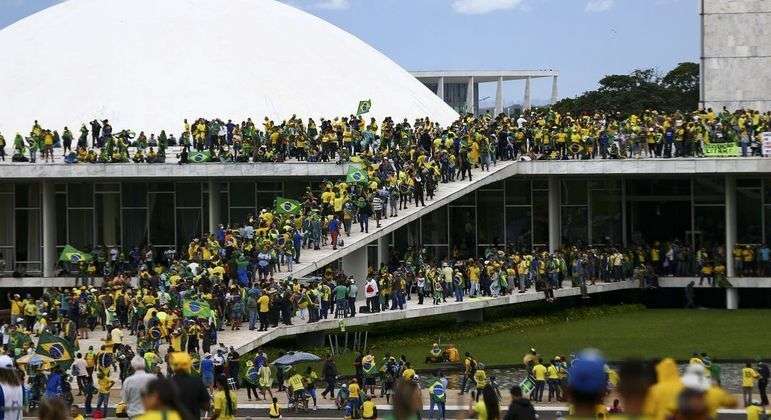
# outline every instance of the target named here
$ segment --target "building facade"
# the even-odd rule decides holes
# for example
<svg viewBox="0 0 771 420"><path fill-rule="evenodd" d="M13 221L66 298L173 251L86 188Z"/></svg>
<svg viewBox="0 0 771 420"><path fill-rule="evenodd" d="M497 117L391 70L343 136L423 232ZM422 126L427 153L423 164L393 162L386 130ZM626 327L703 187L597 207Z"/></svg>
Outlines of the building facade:
<svg viewBox="0 0 771 420"><path fill-rule="evenodd" d="M703 107L718 110L725 106L731 110L748 108L766 111L771 109L771 9L771 0L700 0L701 14L701 103Z"/></svg>

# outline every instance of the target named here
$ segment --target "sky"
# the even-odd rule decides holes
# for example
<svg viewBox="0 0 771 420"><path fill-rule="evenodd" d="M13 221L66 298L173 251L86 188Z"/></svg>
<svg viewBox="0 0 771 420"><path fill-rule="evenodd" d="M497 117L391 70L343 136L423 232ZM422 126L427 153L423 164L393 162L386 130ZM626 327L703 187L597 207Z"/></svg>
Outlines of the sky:
<svg viewBox="0 0 771 420"><path fill-rule="evenodd" d="M680 62L699 60L699 31L698 0L283 0L335 24L373 46L408 70L441 70L554 69L559 71L559 97L572 97L597 87L597 80L608 74L625 74L635 69L653 67L664 73ZM0 28L56 3L62 0L0 0ZM551 93L551 79L540 79L532 82L532 94L535 103L547 101ZM507 82L503 88L506 104L522 102L524 82ZM494 105L495 84L482 84L480 90L481 107Z"/></svg>

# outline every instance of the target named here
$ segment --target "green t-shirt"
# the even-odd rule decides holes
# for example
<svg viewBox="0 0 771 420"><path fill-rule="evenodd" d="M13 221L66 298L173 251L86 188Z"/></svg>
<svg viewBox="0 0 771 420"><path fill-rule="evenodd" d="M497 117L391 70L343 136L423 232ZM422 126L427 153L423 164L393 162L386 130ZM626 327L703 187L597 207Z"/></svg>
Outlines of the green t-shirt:
<svg viewBox="0 0 771 420"><path fill-rule="evenodd" d="M334 288L333 292L336 300L338 300L347 299L349 290L348 291L348 287L341 285L339 285Z"/></svg>

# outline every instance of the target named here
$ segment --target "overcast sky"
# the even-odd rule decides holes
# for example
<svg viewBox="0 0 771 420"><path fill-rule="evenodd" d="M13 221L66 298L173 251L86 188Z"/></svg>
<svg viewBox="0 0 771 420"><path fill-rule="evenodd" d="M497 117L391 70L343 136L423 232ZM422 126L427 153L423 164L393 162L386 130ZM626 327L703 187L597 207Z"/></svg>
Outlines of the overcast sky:
<svg viewBox="0 0 771 420"><path fill-rule="evenodd" d="M287 2L325 19L361 38L409 70L474 69L557 69L561 74L559 83L560 97L573 96L596 87L597 80L607 74L626 73L637 68L654 67L664 72L683 61L697 61L699 57L699 21L697 0L285 0ZM0 28L60 1L56 0L0 0ZM551 80L543 79L533 83L533 96L537 101L550 98ZM508 82L504 92L507 103L521 101L524 83ZM480 89L480 97L494 96L494 84L485 84ZM483 105L493 105L493 100L488 98Z"/></svg>

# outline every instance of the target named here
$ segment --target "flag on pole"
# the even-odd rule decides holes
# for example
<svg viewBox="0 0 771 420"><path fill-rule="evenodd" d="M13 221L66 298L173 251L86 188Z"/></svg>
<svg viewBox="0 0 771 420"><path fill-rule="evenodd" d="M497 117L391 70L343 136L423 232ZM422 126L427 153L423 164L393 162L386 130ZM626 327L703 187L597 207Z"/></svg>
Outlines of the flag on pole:
<svg viewBox="0 0 771 420"><path fill-rule="evenodd" d="M75 248L66 244L60 255L59 262L66 262L76 264L82 261L88 262L92 260L92 256L88 253L82 252Z"/></svg>
<svg viewBox="0 0 771 420"><path fill-rule="evenodd" d="M183 316L187 318L209 318L211 314L211 309L208 303L206 302L194 300L184 300L183 305Z"/></svg>
<svg viewBox="0 0 771 420"><path fill-rule="evenodd" d="M74 361L74 348L72 344L64 338L44 333L39 337L36 353L42 355L47 356L56 361L60 365L67 367Z"/></svg>
<svg viewBox="0 0 771 420"><path fill-rule="evenodd" d="M367 113L371 110L372 103L370 99L366 100L363 100L359 102L356 115L359 115Z"/></svg>
<svg viewBox="0 0 771 420"><path fill-rule="evenodd" d="M301 204L299 201L282 197L277 197L275 204L275 210L277 214L284 214L295 215L300 213L301 209Z"/></svg>
<svg viewBox="0 0 771 420"><path fill-rule="evenodd" d="M368 176L366 172L361 168L355 165L350 165L348 169L346 180L347 183L368 183Z"/></svg>
<svg viewBox="0 0 771 420"><path fill-rule="evenodd" d="M188 160L193 163L200 163L209 162L211 159L211 153L208 151L197 151L189 154Z"/></svg>

